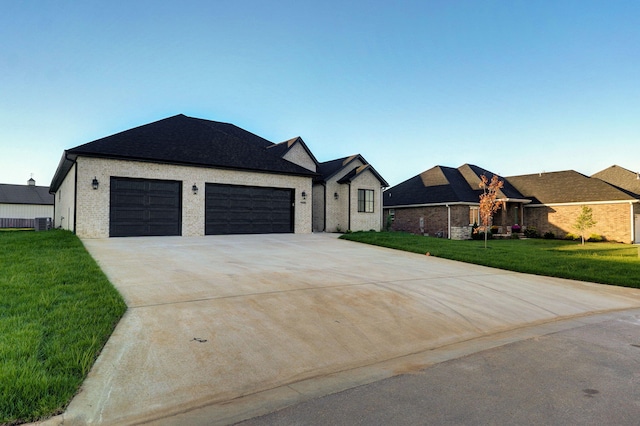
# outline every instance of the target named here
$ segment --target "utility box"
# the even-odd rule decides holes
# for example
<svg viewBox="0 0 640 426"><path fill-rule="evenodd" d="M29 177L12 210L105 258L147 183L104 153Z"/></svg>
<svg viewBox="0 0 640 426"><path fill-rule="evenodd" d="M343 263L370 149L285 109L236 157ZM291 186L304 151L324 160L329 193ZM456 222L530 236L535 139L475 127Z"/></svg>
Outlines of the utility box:
<svg viewBox="0 0 640 426"><path fill-rule="evenodd" d="M42 218L35 218L35 231L43 231L50 230L52 227L52 219L50 218L44 218L40 217Z"/></svg>

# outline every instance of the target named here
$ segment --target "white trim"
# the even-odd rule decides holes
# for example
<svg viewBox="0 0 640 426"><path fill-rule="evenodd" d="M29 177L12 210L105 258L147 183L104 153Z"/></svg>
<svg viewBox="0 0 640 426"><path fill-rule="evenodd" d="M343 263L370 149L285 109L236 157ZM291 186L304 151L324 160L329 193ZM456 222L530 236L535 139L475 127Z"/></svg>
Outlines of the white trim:
<svg viewBox="0 0 640 426"><path fill-rule="evenodd" d="M479 206L479 203L463 202L451 202L449 203L440 203L422 204L404 205L400 205L384 206L385 209L409 208L423 207L448 206L456 205L471 206Z"/></svg>
<svg viewBox="0 0 640 426"><path fill-rule="evenodd" d="M527 208L532 207L540 207L561 206L571 206L594 205L619 204L624 204L628 203L631 204L636 203L640 203L640 200L618 200L614 201L587 201L581 202L559 203L537 204L531 204L526 206Z"/></svg>

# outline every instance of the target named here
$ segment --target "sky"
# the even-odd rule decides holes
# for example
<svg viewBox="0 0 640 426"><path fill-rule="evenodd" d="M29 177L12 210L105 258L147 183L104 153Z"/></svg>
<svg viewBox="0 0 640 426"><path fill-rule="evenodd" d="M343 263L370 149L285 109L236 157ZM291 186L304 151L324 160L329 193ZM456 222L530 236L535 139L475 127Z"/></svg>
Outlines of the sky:
<svg viewBox="0 0 640 426"><path fill-rule="evenodd" d="M245 0L173 1L28 1L0 0L0 183L25 184L32 175L38 185L49 185L64 150L128 129L178 114L230 123L277 143L300 135L320 162L360 153L392 186L437 165L456 167L470 162L503 176L574 169L588 176L615 164L636 172L640 169L640 3L636 0L522 1L458 0L386 1L249 1Z"/></svg>

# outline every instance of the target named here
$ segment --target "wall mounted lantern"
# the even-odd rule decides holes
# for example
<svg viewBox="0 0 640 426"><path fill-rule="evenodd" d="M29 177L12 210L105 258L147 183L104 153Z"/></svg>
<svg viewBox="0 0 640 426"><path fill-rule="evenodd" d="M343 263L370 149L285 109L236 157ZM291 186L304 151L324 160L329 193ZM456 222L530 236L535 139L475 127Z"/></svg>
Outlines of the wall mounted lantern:
<svg viewBox="0 0 640 426"><path fill-rule="evenodd" d="M303 200L306 200L307 195L305 191L302 191L301 195Z"/></svg>
<svg viewBox="0 0 640 426"><path fill-rule="evenodd" d="M97 190L99 186L99 180L98 182L97 177L94 176L93 180L92 181L92 188L95 190Z"/></svg>
<svg viewBox="0 0 640 426"><path fill-rule="evenodd" d="M339 199L339 195L336 191L334 194L334 199L337 199L335 200Z"/></svg>
<svg viewBox="0 0 640 426"><path fill-rule="evenodd" d="M195 183L194 183L192 187L192 191L194 195L197 195L198 191L198 188Z"/></svg>

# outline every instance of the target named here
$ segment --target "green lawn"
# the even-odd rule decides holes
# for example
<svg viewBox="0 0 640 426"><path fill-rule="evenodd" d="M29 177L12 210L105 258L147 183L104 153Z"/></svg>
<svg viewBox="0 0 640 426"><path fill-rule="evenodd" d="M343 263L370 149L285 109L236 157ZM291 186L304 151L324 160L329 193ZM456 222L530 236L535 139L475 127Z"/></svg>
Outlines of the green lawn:
<svg viewBox="0 0 640 426"><path fill-rule="evenodd" d="M62 412L76 392L114 328L126 309L125 303L76 236L67 231L54 230L45 232L0 232L0 424L9 424L40 419Z"/></svg>
<svg viewBox="0 0 640 426"><path fill-rule="evenodd" d="M578 242L558 240L531 239L521 240L490 240L485 250L483 241L468 240L458 241L421 236L398 232L358 232L344 235L340 238L423 254L429 253L434 256L514 271L622 286L640 288L640 263L639 250L637 246L615 243L587 243L583 246Z"/></svg>

